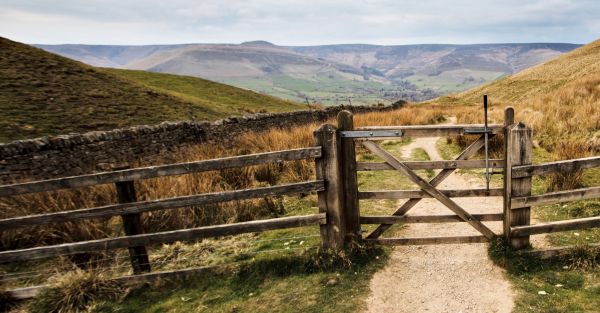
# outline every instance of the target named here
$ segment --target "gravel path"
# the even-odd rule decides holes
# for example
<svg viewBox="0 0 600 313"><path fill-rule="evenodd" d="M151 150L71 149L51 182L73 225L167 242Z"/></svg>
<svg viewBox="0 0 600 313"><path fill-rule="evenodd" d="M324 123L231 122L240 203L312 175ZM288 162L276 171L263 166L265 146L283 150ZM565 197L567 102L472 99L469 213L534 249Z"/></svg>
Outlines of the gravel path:
<svg viewBox="0 0 600 313"><path fill-rule="evenodd" d="M371 294L367 301L367 312L483 312L511 312L513 305L513 293L502 269L494 265L487 257L487 244L455 244L457 245L401 246L394 248L387 266L375 274L370 284ZM403 236L411 237L474 235L480 234L466 223L445 223L443 224L409 224L403 231ZM455 198L456 202L471 213L496 213L502 211L502 197L490 197L488 198ZM444 189L486 188L483 179L456 174L452 174L439 186ZM424 199L407 214L422 215L451 214L452 212L434 199ZM404 148L403 154L409 156L414 148L424 148L432 160L442 160L436 148L436 143L439 138L418 138ZM501 233L502 222L485 222L494 232Z"/></svg>

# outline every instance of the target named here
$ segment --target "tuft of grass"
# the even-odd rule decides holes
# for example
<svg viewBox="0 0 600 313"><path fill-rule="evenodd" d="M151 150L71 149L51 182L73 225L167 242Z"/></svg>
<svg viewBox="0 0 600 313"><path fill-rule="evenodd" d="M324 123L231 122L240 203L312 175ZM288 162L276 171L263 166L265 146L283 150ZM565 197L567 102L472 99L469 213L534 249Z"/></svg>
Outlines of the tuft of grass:
<svg viewBox="0 0 600 313"><path fill-rule="evenodd" d="M93 308L97 308L100 303L106 301L114 301L125 295L126 288L122 284L112 280L107 279L99 273L91 271L82 271L79 270L54 278L52 282L52 286L44 288L40 292L28 305L28 310L33 313L60 313L83 312L88 311Z"/></svg>

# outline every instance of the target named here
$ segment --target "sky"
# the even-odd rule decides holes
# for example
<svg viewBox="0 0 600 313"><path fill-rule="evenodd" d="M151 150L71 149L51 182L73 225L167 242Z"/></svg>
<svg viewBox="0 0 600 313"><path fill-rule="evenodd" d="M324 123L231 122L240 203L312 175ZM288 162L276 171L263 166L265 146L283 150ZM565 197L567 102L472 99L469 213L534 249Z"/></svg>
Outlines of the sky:
<svg viewBox="0 0 600 313"><path fill-rule="evenodd" d="M587 43L600 37L600 0L425 0L411 1L395 0L330 1L294 0L79 0L0 0L0 36L25 43L58 44L66 43L139 45L144 44L207 43L238 43L254 40L265 40L281 45L306 45L360 43L392 45L397 44L447 43L458 44L524 42L554 42Z"/></svg>

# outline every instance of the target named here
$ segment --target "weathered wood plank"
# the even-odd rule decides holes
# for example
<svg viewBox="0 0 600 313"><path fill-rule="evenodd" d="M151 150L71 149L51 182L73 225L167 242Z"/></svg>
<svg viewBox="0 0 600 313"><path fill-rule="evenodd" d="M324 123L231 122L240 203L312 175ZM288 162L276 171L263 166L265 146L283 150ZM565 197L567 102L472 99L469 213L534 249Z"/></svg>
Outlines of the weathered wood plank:
<svg viewBox="0 0 600 313"><path fill-rule="evenodd" d="M511 228L511 235L516 236L527 236L537 234L556 232L572 230L576 229L595 228L600 227L600 215L595 217L581 218L536 224L536 225L519 226L515 226Z"/></svg>
<svg viewBox="0 0 600 313"><path fill-rule="evenodd" d="M38 259L89 252L99 251L136 246L181 241L190 241L204 238L239 234L243 233L260 232L270 230L290 228L320 224L325 222L326 214L320 213L311 215L286 217L237 223L161 232L123 237L111 238L49 246L38 247L20 250L4 251L0 252L0 263Z"/></svg>
<svg viewBox="0 0 600 313"><path fill-rule="evenodd" d="M457 236L455 237L429 237L407 238L391 238L371 239L367 239L367 242L376 244L385 245L397 246L398 245L426 245L449 244L478 243L484 243L489 241L485 236Z"/></svg>
<svg viewBox="0 0 600 313"><path fill-rule="evenodd" d="M532 256L541 259L549 259L558 257L567 256L572 254L579 249L588 249L595 250L600 252L600 243L596 243L592 244L588 244L584 246L563 246L559 247L549 248L530 250L524 250L516 251L516 255L523 255Z"/></svg>
<svg viewBox="0 0 600 313"><path fill-rule="evenodd" d="M129 169L124 170L61 178L31 182L0 186L0 197L39 192L82 187L125 181L179 175L191 173L257 165L287 161L298 160L310 158L316 158L321 156L321 147L310 147L297 149L228 157L223 158L157 166Z"/></svg>
<svg viewBox="0 0 600 313"><path fill-rule="evenodd" d="M485 167L485 160L444 160L440 161L407 161L403 163L413 170L434 169L476 169ZM392 166L384 162L357 162L357 171L372 171L395 170ZM500 159L490 159L490 168L504 168L504 161Z"/></svg>
<svg viewBox="0 0 600 313"><path fill-rule="evenodd" d="M383 191L363 191L358 193L359 199L401 199L410 198L414 199L419 198L431 198L433 197L423 190L385 190ZM475 189L453 190L438 190L444 195L451 198L462 197L496 197L503 196L504 190L501 188L487 190L485 189Z"/></svg>
<svg viewBox="0 0 600 313"><path fill-rule="evenodd" d="M432 215L422 216L404 215L402 216L361 216L360 218L361 224L393 224L416 223L438 223L461 222L465 221L457 215ZM502 213L489 213L487 214L474 214L471 216L480 221L502 221L503 215Z"/></svg>
<svg viewBox="0 0 600 313"><path fill-rule="evenodd" d="M492 239L495 235L489 228L479 221L473 218L473 216L457 204L411 170L399 161L396 158L373 142L366 141L362 144L371 151L383 159L389 164L393 166L397 169L426 192L439 201L460 217L474 228L483 234L487 239Z"/></svg>
<svg viewBox="0 0 600 313"><path fill-rule="evenodd" d="M548 174L559 172L571 172L579 170L600 167L600 156L560 161L544 163L532 165L514 166L512 175L516 178Z"/></svg>
<svg viewBox="0 0 600 313"><path fill-rule="evenodd" d="M357 179L356 166L355 141L351 138L340 138L340 154L341 176L343 184L343 202L344 215L346 222L346 233L351 237L361 238L361 232L359 218L358 186ZM337 117L338 131L350 131L354 129L353 116L351 112L345 110L338 113Z"/></svg>
<svg viewBox="0 0 600 313"><path fill-rule="evenodd" d="M511 165L527 165L532 163L532 130L524 125L520 123L510 129L508 138L509 142L509 161ZM515 197L531 196L532 182L531 177L527 177L517 178L512 174L510 184L511 187L509 199ZM510 227L518 226L530 225L530 207L523 207L518 209L509 209ZM529 246L529 235L521 236L514 234L511 230L510 235L510 244L515 249L522 249Z"/></svg>
<svg viewBox="0 0 600 313"><path fill-rule="evenodd" d="M341 174L341 170L339 160L340 147L335 127L331 125L323 125L314 133L316 145L322 146L322 156L315 159L316 171L316 179L325 181L325 188L317 193L318 196L319 212L327 214L327 223L321 225L320 229L321 237L321 244L324 249L331 249L335 250L343 248L345 244L346 227L346 223L342 205L344 201Z"/></svg>
<svg viewBox="0 0 600 313"><path fill-rule="evenodd" d="M504 115L504 122L505 128L503 132L504 146L504 152L503 187L505 193L503 199L503 211L504 215L503 226L503 235L508 241L510 237L510 226L511 212L510 206L511 192L512 168L510 156L510 150L512 146L509 143L510 133L510 129L512 129L514 122L514 109L510 106L505 108Z"/></svg>
<svg viewBox="0 0 600 313"><path fill-rule="evenodd" d="M462 152L455 160L465 160L475 155L485 144L484 137L481 137L473 143ZM407 201L391 215L398 216L403 215L416 205L422 198L414 198ZM455 171L455 169L443 169L432 179L428 182L433 186L437 186L438 185ZM374 239L380 237L385 231L392 226L389 224L382 224L367 236L368 239Z"/></svg>
<svg viewBox="0 0 600 313"><path fill-rule="evenodd" d="M139 274L151 271L150 261L149 260L147 251L145 246L128 247L132 267L134 274ZM137 197L133 180L124 182L118 182L114 184L116 185L117 197L120 203L133 203L137 202ZM142 234L143 231L140 213L136 213L130 214L121 215L124 231L127 236Z"/></svg>
<svg viewBox="0 0 600 313"><path fill-rule="evenodd" d="M482 124L456 124L452 125L421 125L399 126L376 126L358 127L357 130L370 130L374 131L385 130L399 130L403 132L403 137L410 137L414 138L421 137L443 137L465 135L465 130L474 129L483 129L484 125ZM499 124L491 124L487 126L491 130L492 134L497 134L502 132L504 126Z"/></svg>
<svg viewBox="0 0 600 313"><path fill-rule="evenodd" d="M139 213L165 209L169 209L220 202L258 198L269 196L302 193L314 191L320 191L324 189L324 181L309 181L298 183L286 184L268 187L246 189L231 191L210 193L139 202L109 205L106 206L59 212L11 218L0 220L0 228L4 229L15 228L19 228L29 226L71 221L93 218L104 218L118 215Z"/></svg>
<svg viewBox="0 0 600 313"><path fill-rule="evenodd" d="M572 190L553 192L540 195L525 197L515 197L511 199L511 208L514 209L525 207L553 204L566 202L583 200L596 198L600 198L600 187L590 187L588 188L584 188Z"/></svg>
<svg viewBox="0 0 600 313"><path fill-rule="evenodd" d="M15 301L27 300L36 297L40 290L46 287L46 285L38 285L40 286L35 286L19 288L4 291L7 297L12 300Z"/></svg>

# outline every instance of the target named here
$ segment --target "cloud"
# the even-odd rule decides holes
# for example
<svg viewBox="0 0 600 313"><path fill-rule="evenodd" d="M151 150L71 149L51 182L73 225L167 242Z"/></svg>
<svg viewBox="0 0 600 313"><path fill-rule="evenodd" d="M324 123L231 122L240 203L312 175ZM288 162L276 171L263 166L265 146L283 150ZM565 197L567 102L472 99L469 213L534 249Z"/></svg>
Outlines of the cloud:
<svg viewBox="0 0 600 313"><path fill-rule="evenodd" d="M600 2L593 0L509 0L502 1L482 0L431 0L409 1L377 0L348 1L278 0L172 0L168 1L148 0L89 0L85 1L71 0L54 1L42 0L1 0L0 5L0 36L30 43L68 43L137 44L197 42L240 42L259 39L287 45L300 45L338 43L404 44L415 43L538 42L543 41L580 43L592 41L600 35L597 16L600 12Z"/></svg>

